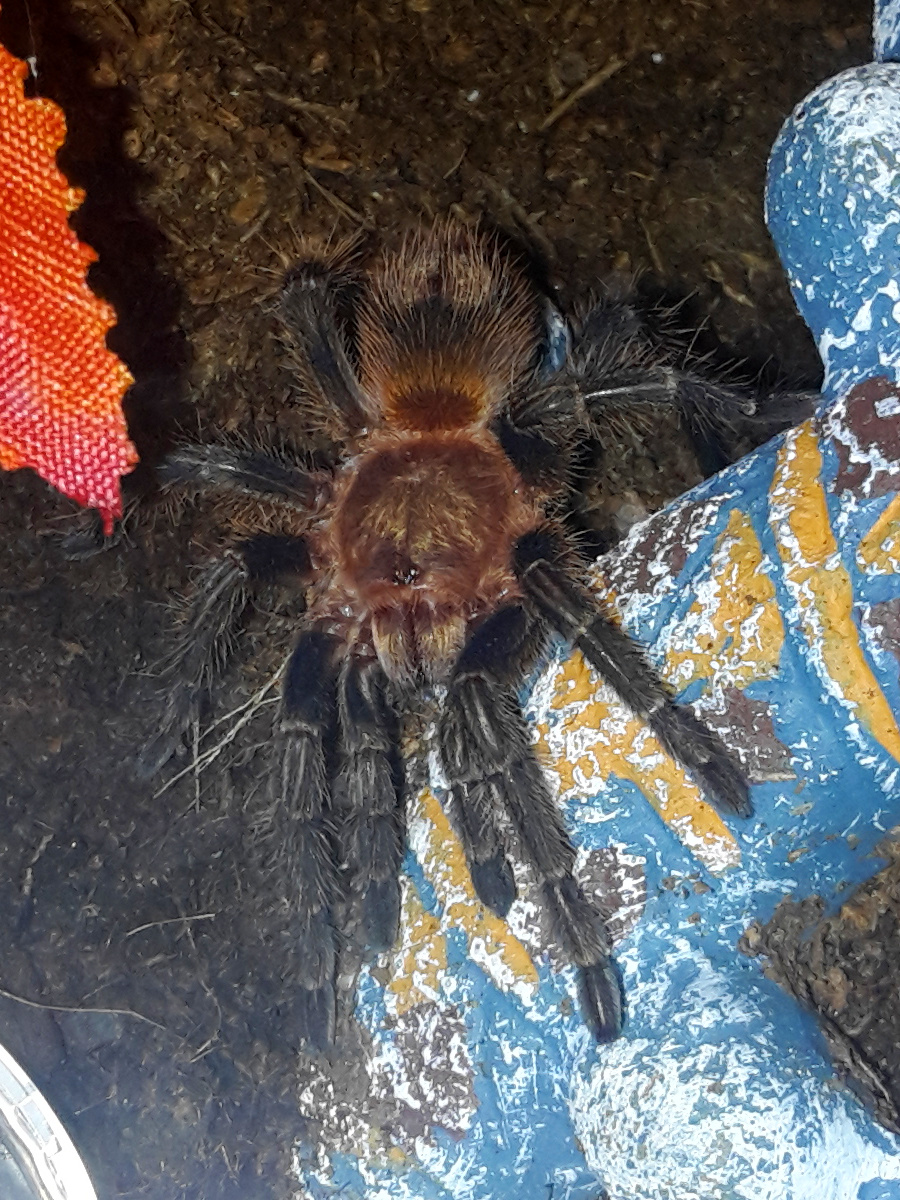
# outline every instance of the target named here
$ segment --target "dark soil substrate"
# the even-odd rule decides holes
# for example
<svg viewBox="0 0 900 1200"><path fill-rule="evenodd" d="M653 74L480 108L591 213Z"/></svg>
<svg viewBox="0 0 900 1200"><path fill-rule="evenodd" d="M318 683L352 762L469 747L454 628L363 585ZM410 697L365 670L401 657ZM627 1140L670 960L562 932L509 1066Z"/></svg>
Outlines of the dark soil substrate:
<svg viewBox="0 0 900 1200"><path fill-rule="evenodd" d="M73 223L101 255L91 283L117 306L121 321L110 340L138 379L128 404L132 432L148 463L180 432L263 427L303 441L268 301L299 234L360 227L394 238L410 221L450 211L486 220L537 255L565 296L582 293L601 277L645 275L652 289L675 298L693 291L714 332L758 366L773 357L798 382L814 377L818 364L764 230L761 207L766 156L783 118L815 83L869 56L868 1L577 0L567 5L500 0L251 3L247 0L4 0L0 36L21 57L37 56L37 90L63 104L71 130L62 165L88 197ZM133 758L159 721L150 668L160 653L165 589L184 587L204 523L143 522L117 549L83 561L67 561L57 536L72 508L25 472L0 478L0 763L5 811L0 867L6 918L0 930L0 1036L57 1106L91 1167L101 1197L277 1199L293 1194L288 1164L305 1068L287 1039L275 963L255 942L246 804L265 780L266 711L248 725L225 770L160 789L135 777ZM608 489L631 485L650 508L696 481L698 466L681 447L622 448L634 479L585 483L584 515L603 507ZM290 636L290 612L251 628L241 677L220 701L223 712L257 688ZM334 1064L337 1090L355 1076L351 1034ZM860 973L853 1014L880 1003L881 989ZM849 939L828 966L853 976L860 940ZM897 1075L896 1037L872 1050ZM790 982L794 951L777 959ZM141 469L135 491L145 495L149 473Z"/></svg>
<svg viewBox="0 0 900 1200"><path fill-rule="evenodd" d="M900 951L900 844L893 840L882 847L890 864L855 892L834 916L824 917L825 904L819 895L800 900L790 896L781 902L767 925L753 924L742 939L741 948L746 954L766 956L765 973L784 987L815 1014L839 1074L889 1129L900 1134L900 1055L897 1048L898 1026L897 982Z"/></svg>

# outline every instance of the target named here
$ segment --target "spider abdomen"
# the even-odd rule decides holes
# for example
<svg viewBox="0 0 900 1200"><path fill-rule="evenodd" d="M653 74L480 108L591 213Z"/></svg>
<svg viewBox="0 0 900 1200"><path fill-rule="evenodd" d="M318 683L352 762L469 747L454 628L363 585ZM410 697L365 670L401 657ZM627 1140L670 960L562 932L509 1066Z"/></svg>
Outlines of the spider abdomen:
<svg viewBox="0 0 900 1200"><path fill-rule="evenodd" d="M463 429L490 415L490 410L483 396L478 395L480 380L469 381L468 386L455 387L451 385L415 386L407 390L400 389L391 399L390 407L385 403L385 417L393 428L427 432Z"/></svg>

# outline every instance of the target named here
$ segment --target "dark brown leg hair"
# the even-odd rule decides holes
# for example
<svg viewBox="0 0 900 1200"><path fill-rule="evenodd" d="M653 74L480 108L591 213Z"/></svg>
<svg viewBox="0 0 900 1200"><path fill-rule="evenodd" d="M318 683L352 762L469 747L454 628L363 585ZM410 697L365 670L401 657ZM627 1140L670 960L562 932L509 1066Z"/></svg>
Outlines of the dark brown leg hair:
<svg viewBox="0 0 900 1200"><path fill-rule="evenodd" d="M481 901L503 918L516 896L516 888L496 816L504 810L503 794L505 782L482 769L490 763L502 763L509 750L496 724L510 718L507 712L491 713L494 694L508 684L510 667L520 657L529 619L520 605L504 607L479 624L468 638L451 678L438 729L439 754L450 788L449 814L462 844L474 887ZM480 744L473 742L473 727Z"/></svg>
<svg viewBox="0 0 900 1200"><path fill-rule="evenodd" d="M285 575L303 579L311 569L304 539L277 535L258 535L234 546L209 562L199 574L187 602L184 615L161 669L161 682L166 691L165 710L159 731L145 747L138 760L138 770L145 778L154 775L176 751L181 735L198 717L214 679L222 672L230 656L255 583L271 582Z"/></svg>
<svg viewBox="0 0 900 1200"><path fill-rule="evenodd" d="M565 478L576 443L587 434L603 443L624 415L652 417L654 409L676 412L704 474L713 475L747 449L810 415L817 397L815 392L783 391L738 377L728 382L727 373L710 365L707 359L693 351L684 331L672 331L669 344L661 333L655 335L634 306L607 296L572 323L567 347L557 322L548 322L544 361L512 400L495 428L505 451L530 485L545 487Z"/></svg>
<svg viewBox="0 0 900 1200"><path fill-rule="evenodd" d="M301 634L286 671L277 744L281 767L275 774L272 806L265 834L267 854L262 877L271 881L270 911L267 923L271 952L282 962L289 981L297 983L296 1003L297 1034L315 1048L325 1048L333 1042L336 1018L336 978L339 947L333 911L341 903L343 890L334 831L333 807L329 784L331 746L337 718L337 698L340 640L314 628Z"/></svg>
<svg viewBox="0 0 900 1200"><path fill-rule="evenodd" d="M304 469L274 449L258 449L243 445L208 444L183 446L166 455L157 468L157 477L163 486L190 492L242 495L307 512L313 508L322 486L322 478Z"/></svg>
<svg viewBox="0 0 900 1200"><path fill-rule="evenodd" d="M724 447L724 435L757 411L752 389L725 386L678 363L678 355L656 347L636 310L628 304L608 298L598 302L577 323L564 361L555 373L537 370L531 383L514 398L497 431L504 449L530 483L540 486L564 476L580 430L600 439L623 413L663 408L677 412L705 473L713 473L731 461Z"/></svg>
<svg viewBox="0 0 900 1200"><path fill-rule="evenodd" d="M206 564L200 573L189 597L184 618L180 623L168 653L162 664L161 684L166 690L165 710L159 730L143 750L138 761L138 772L146 778L155 774L177 750L181 735L198 717L212 682L228 660L248 602L249 573L242 557L232 550Z"/></svg>
<svg viewBox="0 0 900 1200"><path fill-rule="evenodd" d="M735 446L748 436L754 445L811 414L816 393L776 390L723 364L717 366L693 349L692 336L686 329L655 332L634 307L607 297L590 309L579 323L564 380L579 393L590 426L601 430L618 407L666 406L677 411L683 428L691 439L701 468L708 476L735 459ZM673 313L663 314L663 325L672 325Z"/></svg>
<svg viewBox="0 0 900 1200"><path fill-rule="evenodd" d="M569 379L575 384L591 418L602 421L604 407L625 403L674 405L684 413L694 411L707 423L726 424L740 415L752 414L756 407L753 387L727 385L704 373L701 366L705 360L685 347L679 349L677 338L670 346L653 337L636 309L626 303L606 298L596 303L579 321L568 364Z"/></svg>
<svg viewBox="0 0 900 1200"><path fill-rule="evenodd" d="M704 725L687 707L677 705L639 647L603 613L591 592L581 583L573 566L573 556L562 536L553 529L536 530L520 539L515 548L515 568L526 594L546 620L564 636L572 640L635 715L642 717L670 754L693 774L718 809L744 817L752 814L748 784L719 737Z"/></svg>
<svg viewBox="0 0 900 1200"><path fill-rule="evenodd" d="M342 640L315 628L300 636L285 675L277 752L280 760L271 807L262 828L263 931L270 948L278 958L291 995L284 1012L292 1014L294 1035L313 1049L327 1049L336 1037L338 960L345 947L338 930L348 927L348 910L357 918L364 947L375 954L391 947L397 938L400 912L400 872L405 844L397 722L387 695L387 681L379 665L346 657Z"/></svg>
<svg viewBox="0 0 900 1200"><path fill-rule="evenodd" d="M323 415L323 419L337 410L345 434L362 428L367 421L365 401L352 363L348 347L346 313L349 299L359 288L350 266L356 251L355 243L348 242L301 260L291 267L284 279L279 302L279 312L295 356L294 368L308 399Z"/></svg>
<svg viewBox="0 0 900 1200"><path fill-rule="evenodd" d="M610 961L610 945L602 922L573 876L575 854L543 772L532 749L527 724L518 703L509 665L530 660L535 642L534 624L522 606L514 605L500 610L477 627L463 650L449 686L438 734L439 751L451 791L451 812L463 844L476 892L485 904L504 916L515 897L515 887L496 816L505 810L540 881L543 896L552 915L556 936L578 970L579 995L586 1022L599 1040L610 1040L620 1032L622 1017L621 985Z"/></svg>
<svg viewBox="0 0 900 1200"><path fill-rule="evenodd" d="M363 945L374 955L390 948L397 939L400 915L400 873L405 847L405 826L402 789L402 768L396 715L387 694L387 679L377 662L365 663L350 657L342 670L338 691L339 735L339 766L331 788L350 902L357 908L361 924Z"/></svg>

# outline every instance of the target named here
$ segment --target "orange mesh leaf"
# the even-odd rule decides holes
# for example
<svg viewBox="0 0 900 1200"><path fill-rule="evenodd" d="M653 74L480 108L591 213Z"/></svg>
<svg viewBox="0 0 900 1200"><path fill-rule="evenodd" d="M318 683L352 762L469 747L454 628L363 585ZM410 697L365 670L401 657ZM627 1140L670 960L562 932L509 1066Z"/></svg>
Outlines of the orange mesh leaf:
<svg viewBox="0 0 900 1200"><path fill-rule="evenodd" d="M23 85L27 66L0 47L0 365L0 468L31 467L60 491L84 505L99 509L108 532L114 517L121 515L120 476L133 468L138 456L127 435L121 399L133 380L125 366L105 345L105 335L116 319L112 307L95 296L86 283L85 272L97 254L79 242L66 220L84 196L69 186L54 161L65 136L65 119L57 105L45 99L25 99Z"/></svg>

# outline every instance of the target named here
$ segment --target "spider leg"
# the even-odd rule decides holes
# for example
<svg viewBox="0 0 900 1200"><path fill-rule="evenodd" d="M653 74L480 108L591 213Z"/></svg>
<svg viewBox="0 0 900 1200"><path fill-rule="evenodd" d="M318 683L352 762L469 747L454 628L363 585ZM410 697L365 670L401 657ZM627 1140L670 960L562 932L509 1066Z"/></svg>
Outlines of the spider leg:
<svg viewBox="0 0 900 1200"><path fill-rule="evenodd" d="M280 315L295 353L295 369L304 387L319 410L324 413L336 410L345 427L345 432L361 428L366 424L366 406L364 397L350 358L342 320L342 310L347 297L356 284L349 267L357 245L351 241L301 260L288 270L283 283L279 303Z"/></svg>
<svg viewBox="0 0 900 1200"><path fill-rule="evenodd" d="M674 703L666 687L650 665L639 646L600 610L595 596L581 584L571 564L571 555L562 537L552 530L542 529L523 536L515 547L515 568L526 594L544 618L566 637L571 639L630 709L645 720L669 753L692 773L720 810L748 817L752 812L747 782L718 736L701 722L689 708Z"/></svg>
<svg viewBox="0 0 900 1200"><path fill-rule="evenodd" d="M637 412L665 406L678 412L682 427L691 438L700 467L708 476L735 459L750 444L755 445L812 414L816 393L776 389L751 376L742 377L739 363L712 365L710 357L695 350L696 334L672 326L673 311L662 313L663 327L655 332L634 307L607 297L599 302L581 319L568 362L558 381L574 389L582 401L587 421L596 436L622 406Z"/></svg>
<svg viewBox="0 0 900 1200"><path fill-rule="evenodd" d="M440 756L451 787L452 807L479 898L504 916L516 893L497 822L497 812L506 811L538 876L557 937L578 969L580 999L586 1021L599 1041L613 1039L621 1029L622 1003L620 984L610 960L610 945L604 926L573 876L575 851L568 838L557 807L531 745L528 729L511 681L509 661L528 660L527 642L534 644L534 626L524 608L515 604L498 611L476 628L462 652L448 689L438 737Z"/></svg>
<svg viewBox="0 0 900 1200"><path fill-rule="evenodd" d="M496 727L502 718L490 710L491 697L485 694L519 651L528 620L524 610L519 605L502 608L480 624L468 638L451 679L438 728L438 750L450 791L449 814L460 838L475 891L483 903L504 918L516 896L516 887L496 817L504 808L502 775L509 748L503 730Z"/></svg>
<svg viewBox="0 0 900 1200"><path fill-rule="evenodd" d="M278 535L257 535L234 546L210 561L200 573L187 602L184 617L162 666L161 679L166 691L166 704L159 731L145 747L138 760L138 772L145 777L153 776L175 752L181 734L197 718L202 703L214 678L222 671L232 651L254 584L268 582L287 575L303 578L311 569L304 539Z"/></svg>
<svg viewBox="0 0 900 1200"><path fill-rule="evenodd" d="M242 446L208 444L183 446L166 455L157 468L157 476L163 486L248 496L259 500L268 501L307 512L314 507L322 487L322 477L305 470L288 459L275 453Z"/></svg>
<svg viewBox="0 0 900 1200"><path fill-rule="evenodd" d="M300 1034L313 1046L324 1048L333 1042L336 1016L335 986L339 945L332 913L342 894L329 783L329 746L336 718L339 639L314 628L301 634L285 672L279 733L280 770L276 773L274 801L267 836L272 855L267 874L279 892L285 886L288 894L272 897L270 917L274 934L285 919L287 946L272 945L273 952L284 954L288 974L296 963Z"/></svg>
<svg viewBox="0 0 900 1200"><path fill-rule="evenodd" d="M575 390L555 379L547 380L536 374L515 398L508 411L501 414L495 424L495 432L506 454L529 485L554 491L563 491L569 474L572 454L585 423L583 406Z"/></svg>
<svg viewBox="0 0 900 1200"><path fill-rule="evenodd" d="M365 662L349 657L341 674L338 692L340 728L340 764L332 788L344 866L348 876L349 890L360 911L364 945L375 954L391 948L397 938L400 913L400 871L404 850L405 829L402 802L402 772L396 715L387 696L387 678L377 662Z"/></svg>
<svg viewBox="0 0 900 1200"><path fill-rule="evenodd" d="M592 421L602 422L604 408L623 404L676 405L686 417L694 416L703 423L726 423L741 415L753 415L756 407L752 388L728 386L695 369L705 361L688 344L679 349L677 338L667 347L654 336L635 307L607 296L599 301L581 317L565 371L580 394Z"/></svg>
<svg viewBox="0 0 900 1200"><path fill-rule="evenodd" d="M607 440L610 428L619 428L624 414L637 423L661 410L674 411L690 439L703 473L712 474L732 460L725 443L752 419L758 408L753 388L727 385L694 369L696 364L687 352L679 356L656 345L634 307L608 298L599 302L577 322L564 360L555 372L538 368L499 420L497 432L503 446L528 482L541 487L566 473L580 431L588 430L601 445Z"/></svg>
<svg viewBox="0 0 900 1200"><path fill-rule="evenodd" d="M750 391L726 386L689 371L662 364L610 364L608 371L589 358L583 371L573 370L571 378L581 402L588 427L602 440L604 428L625 410L651 417L654 409L676 410L681 425L690 438L702 470L707 476L723 468L731 459L726 447L727 437L734 434L756 411L756 403Z"/></svg>

